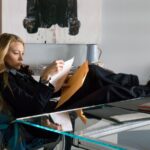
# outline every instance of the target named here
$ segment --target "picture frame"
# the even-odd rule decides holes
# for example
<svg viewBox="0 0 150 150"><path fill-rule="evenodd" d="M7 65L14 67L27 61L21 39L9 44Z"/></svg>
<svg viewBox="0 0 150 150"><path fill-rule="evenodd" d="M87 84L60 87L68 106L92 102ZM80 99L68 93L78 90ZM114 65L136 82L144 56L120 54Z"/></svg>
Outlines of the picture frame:
<svg viewBox="0 0 150 150"><path fill-rule="evenodd" d="M25 29L23 25L23 21L26 16L27 6L27 0L12 0L14 1L6 0L1 0L1 29L1 33L7 32L10 33L16 34L23 38L26 43L41 43L62 44L92 44L99 43L101 39L101 0L77 0L77 8L78 20L79 20L81 24L80 23L79 33L76 35L69 35L68 32L68 28L66 27L63 28L58 26L58 24L53 25L49 28L39 28L37 33L28 33L26 29Z"/></svg>

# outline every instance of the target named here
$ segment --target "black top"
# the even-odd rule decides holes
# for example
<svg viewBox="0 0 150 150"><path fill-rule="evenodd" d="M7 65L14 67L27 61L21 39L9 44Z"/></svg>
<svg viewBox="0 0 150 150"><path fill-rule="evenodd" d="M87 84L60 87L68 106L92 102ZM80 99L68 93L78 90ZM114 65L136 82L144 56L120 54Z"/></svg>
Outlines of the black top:
<svg viewBox="0 0 150 150"><path fill-rule="evenodd" d="M12 107L13 111L15 117L21 117L30 115L34 115L39 113L43 113L44 111L45 106L46 106L53 94L54 90L54 89L53 85L49 84L49 86L47 86L35 80L30 76L24 73L20 73L19 71L13 70L9 70L11 71L1 73L0 76L0 90L4 100ZM8 85L7 83L8 80ZM7 84L6 86L4 85Z"/></svg>

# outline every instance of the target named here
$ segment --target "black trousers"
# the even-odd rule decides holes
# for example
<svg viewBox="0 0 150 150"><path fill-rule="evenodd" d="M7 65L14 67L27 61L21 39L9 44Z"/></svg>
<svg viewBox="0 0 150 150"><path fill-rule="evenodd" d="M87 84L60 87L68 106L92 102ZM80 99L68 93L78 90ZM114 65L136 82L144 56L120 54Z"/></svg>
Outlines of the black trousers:
<svg viewBox="0 0 150 150"><path fill-rule="evenodd" d="M119 77L117 81L116 79L118 76L118 74L114 74L114 73L108 70L106 70L98 66L94 65L89 65L89 71L84 82L84 83L80 89L64 104L59 108L57 109L60 110L69 109L82 107L94 105L103 104L111 102L119 101L124 100L131 98L133 98L133 96L128 88L120 84L120 79ZM109 77L112 76L113 74L113 78L110 79Z"/></svg>

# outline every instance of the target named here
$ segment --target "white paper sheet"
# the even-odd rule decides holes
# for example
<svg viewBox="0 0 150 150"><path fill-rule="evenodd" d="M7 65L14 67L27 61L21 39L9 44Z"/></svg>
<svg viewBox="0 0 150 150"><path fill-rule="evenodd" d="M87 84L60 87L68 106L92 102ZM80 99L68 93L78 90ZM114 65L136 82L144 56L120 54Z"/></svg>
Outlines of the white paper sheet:
<svg viewBox="0 0 150 150"><path fill-rule="evenodd" d="M111 118L115 119L119 121L129 121L141 119L150 118L150 114L142 113L138 112L140 113L125 114L121 115L115 115L111 117Z"/></svg>
<svg viewBox="0 0 150 150"><path fill-rule="evenodd" d="M55 75L51 77L50 83L55 86L56 82L60 79L67 75L69 72L71 68L74 61L74 57L70 59L69 60L64 62L63 70L59 72Z"/></svg>
<svg viewBox="0 0 150 150"><path fill-rule="evenodd" d="M50 114L50 115L54 122L61 125L62 126L62 130L65 131L72 131L73 130L72 125L69 114L67 112L64 112L60 113L54 113Z"/></svg>

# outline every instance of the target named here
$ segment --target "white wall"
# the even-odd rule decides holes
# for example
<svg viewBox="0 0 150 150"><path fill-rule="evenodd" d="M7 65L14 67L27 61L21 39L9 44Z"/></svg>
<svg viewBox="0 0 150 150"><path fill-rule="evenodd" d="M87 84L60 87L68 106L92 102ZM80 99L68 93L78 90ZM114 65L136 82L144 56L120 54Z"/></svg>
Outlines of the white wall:
<svg viewBox="0 0 150 150"><path fill-rule="evenodd" d="M79 33L75 36L71 36L67 33L69 32L68 28L63 28L56 25L51 26L51 28L39 28L37 33L29 35L26 30L23 26L23 21L26 15L26 12L27 0L12 0L14 1L7 0L3 0L2 5L2 32L5 32L17 34L16 33L26 41L26 43L62 43L72 43L78 43L84 44L88 42L89 43L96 43L100 38L101 27L100 29L101 21L101 0L88 0L88 4L86 0L78 0L77 6L78 10L78 18L80 22L81 20L81 27L80 25ZM94 11L88 11L92 8L94 8ZM9 17L12 16L14 17Z"/></svg>
<svg viewBox="0 0 150 150"><path fill-rule="evenodd" d="M150 51L150 1L148 0L103 0L102 7L102 37L101 46L103 50L102 58L105 64L105 66L117 72L122 72L131 73L139 75L140 80L143 84L144 83L149 79L150 79L150 55L149 57Z"/></svg>
<svg viewBox="0 0 150 150"><path fill-rule="evenodd" d="M102 0L102 34L101 41L100 45L103 50L102 56L102 60L107 68L114 70L116 72L120 72L136 74L139 76L141 83L145 83L150 77L150 41L149 43L150 37L150 0ZM34 45L30 44L32 45L27 45L27 51L26 49L27 54L25 60L31 62L29 61L35 62L46 61L52 59L52 56L59 58L62 56L64 59L69 58L69 56L76 55L76 65L80 64L85 59L86 55L86 46L83 45L79 46L71 45L67 46L67 45L63 46L57 45L59 46L44 45L46 46L40 45ZM36 58L34 53L38 51L39 54L36 54ZM55 55L52 51L52 49L55 49Z"/></svg>

